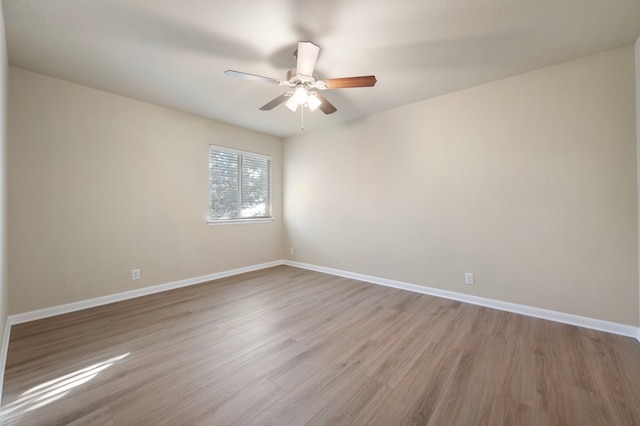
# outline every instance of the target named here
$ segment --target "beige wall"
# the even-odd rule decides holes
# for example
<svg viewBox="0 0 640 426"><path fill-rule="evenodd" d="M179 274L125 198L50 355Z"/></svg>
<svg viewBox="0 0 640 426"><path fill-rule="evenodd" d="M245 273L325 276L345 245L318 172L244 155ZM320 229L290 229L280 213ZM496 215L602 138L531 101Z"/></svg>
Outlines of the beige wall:
<svg viewBox="0 0 640 426"><path fill-rule="evenodd" d="M10 311L14 314L139 288L277 260L282 258L281 143L280 139L10 67L9 71L8 214ZM208 226L206 222L208 203L208 147L210 143L273 155L274 223ZM132 268L141 268L141 281L131 281Z"/></svg>
<svg viewBox="0 0 640 426"><path fill-rule="evenodd" d="M281 144L279 139L20 70L9 68L9 253L10 313L18 313L280 259L290 246L297 250L293 260L632 325L639 325L638 222L633 46L630 46L400 108L328 131L301 135L285 141L285 212L281 211ZM207 226L207 146L210 142L274 156L274 221L270 224ZM468 271L476 273L476 286L464 286L462 277ZM133 267L142 268L142 281L130 281Z"/></svg>
<svg viewBox="0 0 640 426"><path fill-rule="evenodd" d="M639 324L635 109L633 45L388 111L335 129L288 138L284 146L285 249L295 247L294 260L308 263L630 325ZM464 286L463 272L475 272L476 286Z"/></svg>

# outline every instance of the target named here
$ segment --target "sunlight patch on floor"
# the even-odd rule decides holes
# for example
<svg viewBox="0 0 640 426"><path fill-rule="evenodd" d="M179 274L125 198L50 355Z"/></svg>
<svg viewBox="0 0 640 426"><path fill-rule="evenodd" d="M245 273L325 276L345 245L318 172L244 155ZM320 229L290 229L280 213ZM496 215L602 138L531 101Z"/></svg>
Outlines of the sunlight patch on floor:
<svg viewBox="0 0 640 426"><path fill-rule="evenodd" d="M33 387L21 394L19 398L12 402L3 406L0 410L0 420L4 422L14 419L24 414L45 406L67 395L70 390L90 381L100 373L119 361L127 357L130 353L125 354L114 357L67 374Z"/></svg>

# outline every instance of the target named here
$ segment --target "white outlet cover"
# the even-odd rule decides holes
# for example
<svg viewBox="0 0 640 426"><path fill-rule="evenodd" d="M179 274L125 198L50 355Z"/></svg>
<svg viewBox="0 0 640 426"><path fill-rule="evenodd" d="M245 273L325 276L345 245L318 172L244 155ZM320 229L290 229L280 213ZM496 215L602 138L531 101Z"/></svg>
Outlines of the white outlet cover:
<svg viewBox="0 0 640 426"><path fill-rule="evenodd" d="M465 284L470 285L474 284L474 274L469 272L464 274L465 280Z"/></svg>

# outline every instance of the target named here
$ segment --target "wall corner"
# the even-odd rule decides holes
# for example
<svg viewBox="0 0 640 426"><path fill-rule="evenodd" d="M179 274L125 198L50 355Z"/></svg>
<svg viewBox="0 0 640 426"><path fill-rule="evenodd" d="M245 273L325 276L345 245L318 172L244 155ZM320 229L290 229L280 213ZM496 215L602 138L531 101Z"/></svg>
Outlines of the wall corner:
<svg viewBox="0 0 640 426"><path fill-rule="evenodd" d="M7 226L6 221L7 199L7 169L6 165L7 139L7 131L6 127L7 123L7 91L8 63L5 30L3 5L0 1L0 334L0 342L3 342L0 352L0 404L2 393L5 363L7 352L4 342L8 342L8 332L9 328L8 315L8 284L7 261Z"/></svg>
<svg viewBox="0 0 640 426"><path fill-rule="evenodd" d="M639 248L639 257L638 261L639 267L639 278L638 283L639 289L638 312L638 339L640 342L640 38L639 36L635 43L634 55L635 59L635 88L636 100L635 104L636 122L636 176L637 182L636 187L638 194L637 200L638 204L637 214L638 218L638 235L637 236Z"/></svg>

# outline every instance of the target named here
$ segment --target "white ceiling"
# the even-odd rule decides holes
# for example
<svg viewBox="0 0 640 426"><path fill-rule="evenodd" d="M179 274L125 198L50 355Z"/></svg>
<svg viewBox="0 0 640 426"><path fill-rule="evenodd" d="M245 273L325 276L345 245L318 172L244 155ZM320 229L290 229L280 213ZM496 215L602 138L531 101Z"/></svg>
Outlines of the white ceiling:
<svg viewBox="0 0 640 426"><path fill-rule="evenodd" d="M333 90L322 93L339 111L327 117L319 111L305 113L305 131L326 127L413 102L635 42L640 34L640 0L212 0L3 0L10 65L103 90L282 137L300 132L300 117L282 105L267 113L257 109L285 91L283 87L231 78L222 74L227 68L284 80L287 70L295 66L293 54L298 41L309 40L321 47L316 69L320 79L375 74L378 80L376 87Z"/></svg>

